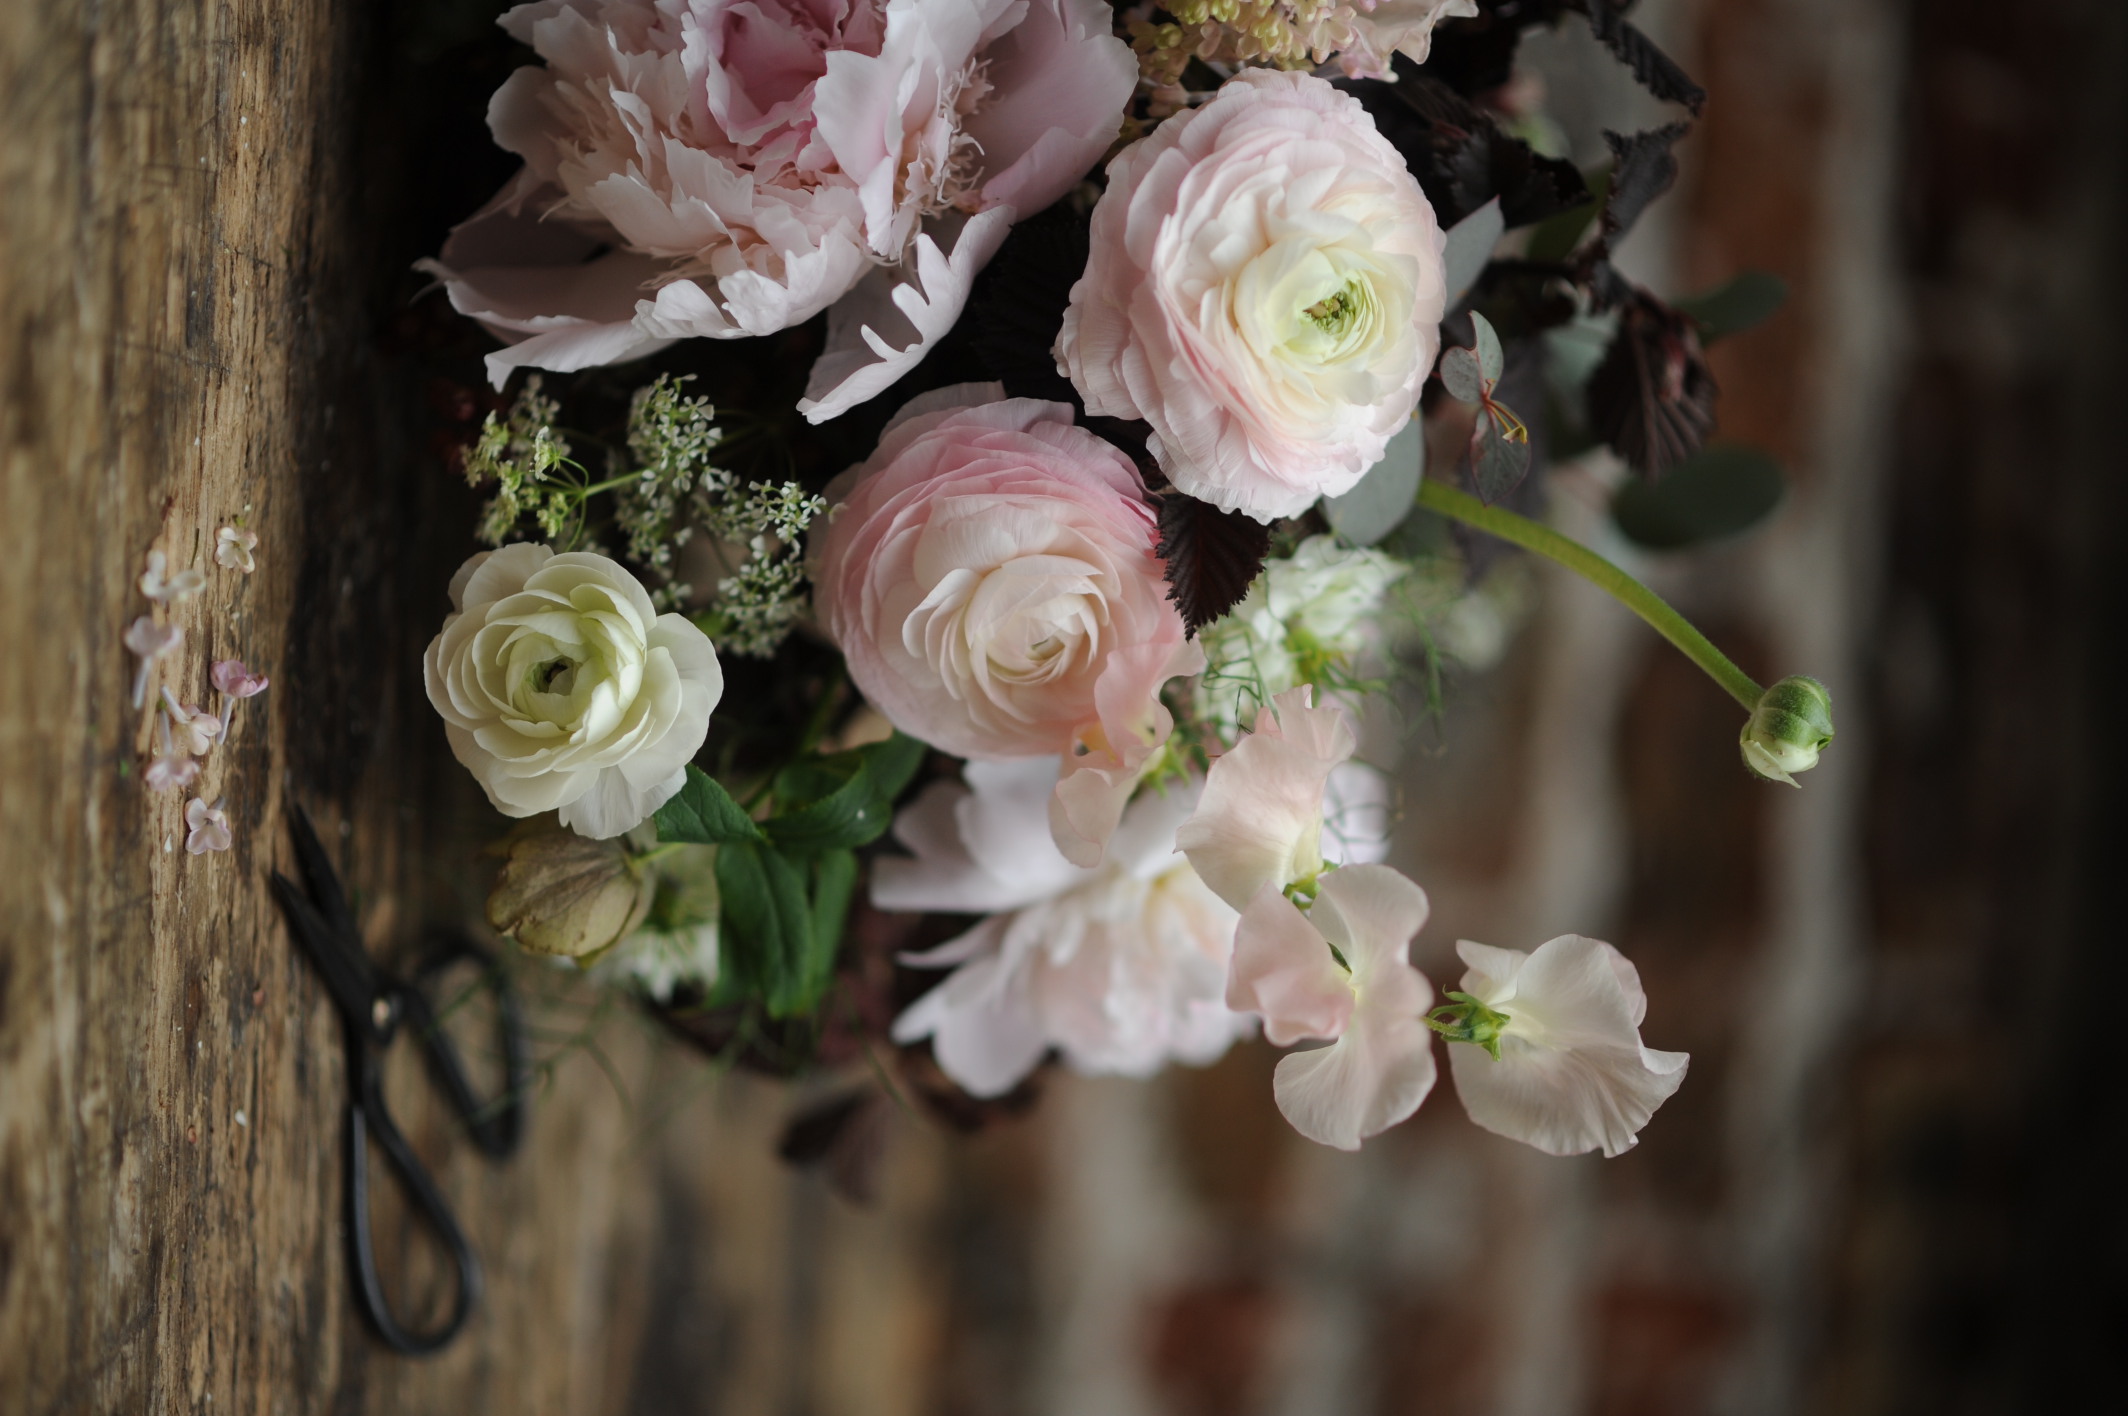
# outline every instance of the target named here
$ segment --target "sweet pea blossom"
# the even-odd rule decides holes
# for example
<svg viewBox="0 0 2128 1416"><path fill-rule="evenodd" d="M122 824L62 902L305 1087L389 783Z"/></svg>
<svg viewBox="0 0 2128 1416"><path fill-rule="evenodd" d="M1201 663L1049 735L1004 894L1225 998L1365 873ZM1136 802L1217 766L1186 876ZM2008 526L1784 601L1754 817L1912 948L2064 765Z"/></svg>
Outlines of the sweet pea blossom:
<svg viewBox="0 0 2128 1416"><path fill-rule="evenodd" d="M1258 715L1256 731L1212 763L1198 808L1178 832L1177 841L1205 882L1235 909L1246 909L1266 887L1276 890L1311 881L1323 871L1326 821L1333 855L1347 863L1378 860L1385 847L1386 784L1378 773L1349 761L1357 745L1349 713L1340 703L1313 704L1314 689L1304 685L1276 696ZM1356 817L1360 829L1337 829Z"/></svg>
<svg viewBox="0 0 2128 1416"><path fill-rule="evenodd" d="M217 564L245 575L253 573L257 567L254 552L259 540L257 533L248 529L225 525L219 528L214 556Z"/></svg>
<svg viewBox="0 0 2128 1416"><path fill-rule="evenodd" d="M1196 671L1203 659L1166 595L1153 515L1136 469L1116 448L1076 425L1068 405L1003 397L998 385L961 385L917 398L889 425L874 456L828 489L842 503L817 546L816 607L859 689L900 731L977 762L1062 755L1065 765L1051 798L1050 822L1058 849L1076 865L1094 866L1146 764L1173 726L1158 694L1167 679Z"/></svg>
<svg viewBox="0 0 2128 1416"><path fill-rule="evenodd" d="M897 817L894 834L915 858L884 857L874 864L873 903L891 910L996 911L980 925L942 948L904 960L918 966L956 966L952 975L897 1018L892 1035L906 1044L929 1036L942 1069L974 1096L1009 1092L1054 1047L1079 1072L1147 1077L1172 1061L1207 1065L1255 1025L1222 1001L1237 915L1205 887L1174 846L1174 829L1193 803L1194 786L1142 794L1126 811L1100 868L1076 867L1056 849L1047 826L1047 804L1061 764L1051 758L967 765L966 785L935 783Z"/></svg>
<svg viewBox="0 0 2128 1416"><path fill-rule="evenodd" d="M187 803L185 818L188 828L186 851L192 855L229 850L233 841L221 799L210 807L204 800L196 798Z"/></svg>
<svg viewBox="0 0 2128 1416"><path fill-rule="evenodd" d="M1134 64L1098 0L539 0L510 9L498 23L546 62L516 71L491 100L488 121L498 145L525 158L525 167L487 207L459 227L427 269L442 278L454 306L513 344L487 360L498 388L515 366L568 370L636 358L679 338L760 336L800 323L849 293L875 269L854 316L838 317L805 409L817 420L874 394L907 369L959 312L972 281L1014 220L1051 204L1081 178L1114 139L1135 81Z"/></svg>
<svg viewBox="0 0 2128 1416"><path fill-rule="evenodd" d="M1639 1032L1648 1005L1636 969L1616 948L1602 941L1566 934L1527 953L1460 940L1457 949L1468 969L1461 982L1462 1006L1439 1010L1453 1019L1436 1027L1452 1038L1449 1055L1458 1093L1475 1124L1554 1155L1574 1155L1600 1148L1611 1158L1632 1147L1656 1109L1678 1089L1685 1075L1689 1054L1653 1050L1642 1044Z"/></svg>
<svg viewBox="0 0 2128 1416"><path fill-rule="evenodd" d="M1446 295L1443 233L1407 165L1356 100L1310 75L1246 69L1225 82L1208 103L1167 120L1110 162L1108 187L1093 211L1090 262L1074 288L1055 348L1059 369L1083 395L1088 413L1150 422L1149 448L1177 489L1264 522L1302 513L1320 497L1345 493L1382 457L1391 436L1408 422L1437 352Z"/></svg>
<svg viewBox="0 0 2128 1416"><path fill-rule="evenodd" d="M1427 980L1408 960L1408 944L1428 918L1425 892L1388 866L1356 865L1325 873L1316 900L1306 915L1275 889L1266 886L1240 918L1227 992L1229 1007L1261 1014L1267 1039L1283 1046L1309 1037L1332 1039L1330 1047L1292 1053L1281 1060L1273 1078L1278 1107L1299 1133L1319 1143L1348 1150L1413 1114L1438 1079L1425 1014L1433 996Z"/></svg>
<svg viewBox="0 0 2128 1416"><path fill-rule="evenodd" d="M636 577L610 558L587 552L556 554L544 545L522 543L474 556L462 566L450 587L454 608L424 657L424 682L458 760L473 773L499 811L516 818L558 809L561 824L595 840L620 835L645 821L685 784L685 766L706 740L709 718L724 689L721 670L708 637L679 613L658 614Z"/></svg>

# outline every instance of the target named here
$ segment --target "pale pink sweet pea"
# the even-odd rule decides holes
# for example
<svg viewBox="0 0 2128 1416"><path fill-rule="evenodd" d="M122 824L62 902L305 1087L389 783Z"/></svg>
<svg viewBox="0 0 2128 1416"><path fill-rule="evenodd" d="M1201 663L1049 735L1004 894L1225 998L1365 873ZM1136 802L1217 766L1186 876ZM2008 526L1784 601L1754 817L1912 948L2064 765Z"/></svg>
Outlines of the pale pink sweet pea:
<svg viewBox="0 0 2128 1416"><path fill-rule="evenodd" d="M1047 802L1060 766L1054 758L968 764L966 785L934 784L898 816L894 834L914 858L883 857L874 864L873 903L882 909L995 912L963 937L905 962L956 970L895 1020L894 1037L905 1043L929 1037L942 1068L971 1094L990 1097L1012 1089L1052 1047L1082 1073L1148 1076L1171 1062L1206 1065L1254 1028L1253 1019L1228 1009L1222 997L1237 915L1208 891L1174 848L1174 830L1195 796L1189 785L1142 795L1130 805L1100 868L1075 867L1057 851L1047 826Z"/></svg>
<svg viewBox="0 0 2128 1416"><path fill-rule="evenodd" d="M497 143L525 158L525 170L423 266L443 279L454 306L513 344L488 359L497 386L518 365L567 370L637 358L676 338L763 335L805 320L850 292L873 269L901 272L875 282L859 319L840 321L806 406L816 421L871 395L904 372L959 311L970 283L1014 217L1046 207L1081 177L1115 137L1136 68L1097 0L541 0L508 11L500 23L547 62L512 74L489 106Z"/></svg>
<svg viewBox="0 0 2128 1416"><path fill-rule="evenodd" d="M1145 764L1173 727L1158 693L1169 678L1201 668L1202 657L1167 598L1153 515L1136 470L1116 448L1074 425L1068 405L1002 397L995 384L949 388L913 401L887 429L874 456L829 490L841 503L817 547L816 608L862 693L902 732L979 762L1062 755L1063 773L1050 799L1051 830L1059 850L1076 865L1095 865Z"/></svg>
<svg viewBox="0 0 2128 1416"><path fill-rule="evenodd" d="M1355 865L1328 871L1306 915L1276 889L1267 886L1240 917L1226 995L1229 1008L1261 1014L1268 1040L1285 1045L1308 1037L1332 1039L1329 1047L1291 1053L1280 1061L1274 1077L1274 1097L1283 1115L1306 1138L1347 1151L1412 1115L1438 1079L1425 1015L1433 997L1430 985L1408 959L1408 945L1428 917L1428 899L1419 887L1385 865Z"/></svg>
<svg viewBox="0 0 2128 1416"><path fill-rule="evenodd" d="M1177 489L1265 522L1302 513L1320 497L1347 492L1383 455L1390 437L1408 422L1435 357L1446 296L1442 231L1415 179L1358 102L1313 76L1248 68L1226 82L1206 105L1172 117L1110 162L1108 187L1094 210L1089 265L1074 288L1056 346L1059 368L1083 395L1089 413L1150 421L1149 447Z"/></svg>
<svg viewBox="0 0 2128 1416"><path fill-rule="evenodd" d="M1212 763L1199 807L1178 833L1178 843L1207 884L1236 909L1247 908L1265 887L1277 889L1312 879L1323 870L1326 816L1367 823L1361 830L1331 833L1332 854L1347 863L1380 859L1387 787L1377 773L1349 762L1357 744L1348 709L1334 701L1315 705L1313 688L1305 685L1280 693L1259 712L1255 731Z"/></svg>
<svg viewBox="0 0 2128 1416"><path fill-rule="evenodd" d="M1474 1042L1450 1042L1449 1055L1459 1095L1475 1124L1555 1155L1575 1155L1599 1148L1613 1158L1633 1146L1656 1109L1682 1085L1689 1055L1649 1049L1639 1039L1648 1003L1636 969L1613 945L1586 937L1568 935L1551 940L1530 954L1460 940L1457 950L1468 967L1460 990L1505 1018L1494 1037L1498 1058Z"/></svg>

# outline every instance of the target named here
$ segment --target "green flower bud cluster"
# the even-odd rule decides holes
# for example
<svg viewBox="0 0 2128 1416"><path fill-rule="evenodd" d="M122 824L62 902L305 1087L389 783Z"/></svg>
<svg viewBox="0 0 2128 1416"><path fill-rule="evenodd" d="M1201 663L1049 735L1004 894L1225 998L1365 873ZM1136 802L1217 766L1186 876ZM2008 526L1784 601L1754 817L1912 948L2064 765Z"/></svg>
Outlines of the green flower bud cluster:
<svg viewBox="0 0 2128 1416"><path fill-rule="evenodd" d="M1452 991L1445 996L1456 1001L1433 1009L1426 1017L1427 1026L1451 1042L1470 1043L1481 1047L1497 1061L1499 1057L1499 1038L1511 1020L1509 1015L1496 1011L1469 993Z"/></svg>
<svg viewBox="0 0 2128 1416"><path fill-rule="evenodd" d="M1793 676L1781 680L1764 691L1740 733L1740 747L1745 766L1760 778L1795 786L1794 775L1816 766L1821 752L1834 738L1829 695L1823 684L1809 677Z"/></svg>

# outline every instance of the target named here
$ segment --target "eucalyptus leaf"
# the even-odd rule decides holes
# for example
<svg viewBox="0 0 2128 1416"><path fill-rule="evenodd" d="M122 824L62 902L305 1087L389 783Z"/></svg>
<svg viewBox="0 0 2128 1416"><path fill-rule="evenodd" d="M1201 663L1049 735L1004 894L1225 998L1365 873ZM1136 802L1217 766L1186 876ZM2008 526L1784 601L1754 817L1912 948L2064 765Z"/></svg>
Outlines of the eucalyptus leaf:
<svg viewBox="0 0 2128 1416"><path fill-rule="evenodd" d="M659 841L719 845L734 842L762 840L762 832L717 780L690 764L686 769L686 779L681 791L659 808L654 817Z"/></svg>
<svg viewBox="0 0 2128 1416"><path fill-rule="evenodd" d="M1741 444L1716 444L1700 451L1655 482L1639 478L1625 484L1613 499L1612 514L1621 531L1632 540L1651 549L1674 550L1741 533L1759 523L1781 502L1785 482L1778 464L1762 450Z"/></svg>
<svg viewBox="0 0 2128 1416"><path fill-rule="evenodd" d="M1442 354L1438 368L1439 377L1451 396L1464 403L1476 404L1482 401L1484 393L1483 375L1477 354L1471 348L1451 347Z"/></svg>
<svg viewBox="0 0 2128 1416"><path fill-rule="evenodd" d="M1404 520L1412 508L1424 470L1425 450L1424 424L1415 416L1389 440L1383 456L1347 494L1322 500L1322 509L1333 530L1356 546L1371 546L1382 540Z"/></svg>
<svg viewBox="0 0 2128 1416"><path fill-rule="evenodd" d="M1744 271L1715 289L1674 302L1673 308L1691 317L1699 326L1701 339L1706 343L1743 332L1771 318L1784 305L1788 292L1787 282L1772 273L1754 269Z"/></svg>
<svg viewBox="0 0 2128 1416"><path fill-rule="evenodd" d="M1501 379L1505 367L1504 352L1498 335L1488 320L1480 313L1472 310L1469 317L1472 321L1475 333L1478 364L1488 391Z"/></svg>
<svg viewBox="0 0 2128 1416"><path fill-rule="evenodd" d="M1445 309L1453 310L1478 280L1505 230L1505 223L1497 195L1458 222L1446 232L1443 256L1446 287Z"/></svg>
<svg viewBox="0 0 2128 1416"><path fill-rule="evenodd" d="M1511 440L1503 434L1499 423L1489 408L1481 414L1473 448L1472 472L1477 494L1482 501L1491 504L1503 499L1519 485L1529 470L1532 453L1527 439Z"/></svg>

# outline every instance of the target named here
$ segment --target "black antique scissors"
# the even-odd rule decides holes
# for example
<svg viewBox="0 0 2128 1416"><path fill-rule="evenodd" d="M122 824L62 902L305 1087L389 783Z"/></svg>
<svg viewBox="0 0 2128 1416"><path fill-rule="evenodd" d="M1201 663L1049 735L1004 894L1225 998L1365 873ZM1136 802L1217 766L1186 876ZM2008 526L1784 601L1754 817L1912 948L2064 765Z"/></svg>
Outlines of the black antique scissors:
<svg viewBox="0 0 2128 1416"><path fill-rule="evenodd" d="M402 982L371 964L339 880L304 811L291 809L291 832L306 890L275 871L271 883L296 939L325 980L344 1022L351 1096L347 1126L349 1230L358 1294L367 1317L385 1343L403 1355L436 1353L458 1334L478 1301L482 1286L479 1264L443 1195L390 1116L382 1090L384 1052L405 1028L422 1048L431 1075L452 1104L479 1149L494 1159L508 1156L518 1145L530 1076L523 1020L516 996L491 951L460 929L439 931L412 984ZM387 1304L376 1266L370 1221L368 1151L372 1134L401 1178L417 1211L447 1251L456 1275L456 1297L443 1325L422 1334L402 1328ZM482 986L493 989L505 1088L496 1098L483 1099L474 1091L455 1046L441 1027L424 989L445 970L467 960L482 968Z"/></svg>

